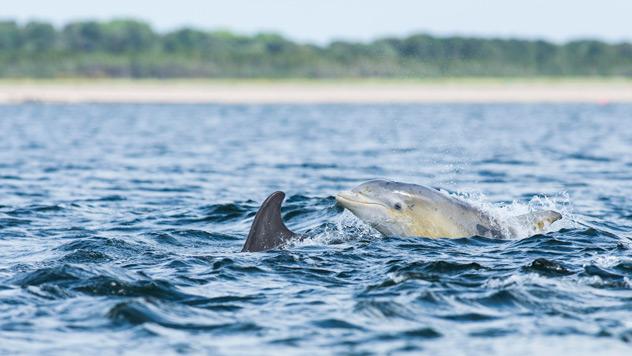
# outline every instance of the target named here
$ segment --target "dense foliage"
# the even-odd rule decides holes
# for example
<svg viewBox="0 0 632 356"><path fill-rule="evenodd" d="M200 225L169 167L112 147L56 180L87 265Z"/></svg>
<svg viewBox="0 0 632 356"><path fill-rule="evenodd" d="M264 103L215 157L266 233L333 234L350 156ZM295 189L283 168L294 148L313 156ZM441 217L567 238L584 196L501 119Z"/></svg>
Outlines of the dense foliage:
<svg viewBox="0 0 632 356"><path fill-rule="evenodd" d="M611 44L592 40L584 40L558 44L542 41L453 37L436 37L420 34L402 38L382 38L369 43L336 41L324 46L297 43L275 34L261 34L245 36L219 31L211 32L185 28L164 34L155 32L148 24L133 20L116 20L107 22L86 21L69 23L61 29L44 22L32 22L21 24L11 21L0 21L0 77L125 77L148 78L197 77L219 78L226 77L292 77L315 78L365 77L503 76L632 76L632 43Z"/></svg>

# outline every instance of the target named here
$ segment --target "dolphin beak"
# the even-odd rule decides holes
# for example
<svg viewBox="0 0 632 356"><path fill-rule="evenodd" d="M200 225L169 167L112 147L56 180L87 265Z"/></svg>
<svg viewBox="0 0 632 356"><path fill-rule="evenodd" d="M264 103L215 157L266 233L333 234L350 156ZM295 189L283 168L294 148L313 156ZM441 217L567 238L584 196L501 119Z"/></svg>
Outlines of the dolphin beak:
<svg viewBox="0 0 632 356"><path fill-rule="evenodd" d="M359 193L352 191L341 191L335 196L337 203L346 208L348 208L351 206L365 205L369 204L378 205L367 197Z"/></svg>
<svg viewBox="0 0 632 356"><path fill-rule="evenodd" d="M355 195L357 195L357 194L350 191L342 191L337 194L335 198L337 203L342 206L344 207L348 207L352 202Z"/></svg>

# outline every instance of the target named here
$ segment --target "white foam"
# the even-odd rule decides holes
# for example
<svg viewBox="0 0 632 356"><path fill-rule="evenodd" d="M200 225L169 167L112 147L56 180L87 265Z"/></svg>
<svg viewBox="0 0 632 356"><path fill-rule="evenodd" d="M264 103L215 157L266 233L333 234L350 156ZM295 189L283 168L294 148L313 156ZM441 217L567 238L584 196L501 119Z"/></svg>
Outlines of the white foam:
<svg viewBox="0 0 632 356"><path fill-rule="evenodd" d="M295 242L294 244L302 246L323 245L339 245L343 247L348 246L348 242L356 241L359 236L369 236L372 238L382 238L381 234L357 218L345 209L344 212L334 218L333 224L325 227L323 231L310 236L310 238Z"/></svg>
<svg viewBox="0 0 632 356"><path fill-rule="evenodd" d="M593 261L596 265L602 268L609 268L613 267L621 262L621 260L619 257L615 256L605 255L607 256L597 256Z"/></svg>
<svg viewBox="0 0 632 356"><path fill-rule="evenodd" d="M528 237L538 233L547 233L553 231L557 231L563 228L573 228L577 226L576 220L572 212L573 208L570 200L570 196L565 192L561 192L551 196L540 195L532 197L528 202L521 202L515 200L508 204L490 202L488 198L482 193L478 192L470 193L450 193L451 196L463 200L487 213L502 229L503 235L518 239ZM562 219L550 225L543 231L536 231L532 224L525 224L516 219L517 216L534 212L541 210L552 210L558 212L562 215Z"/></svg>

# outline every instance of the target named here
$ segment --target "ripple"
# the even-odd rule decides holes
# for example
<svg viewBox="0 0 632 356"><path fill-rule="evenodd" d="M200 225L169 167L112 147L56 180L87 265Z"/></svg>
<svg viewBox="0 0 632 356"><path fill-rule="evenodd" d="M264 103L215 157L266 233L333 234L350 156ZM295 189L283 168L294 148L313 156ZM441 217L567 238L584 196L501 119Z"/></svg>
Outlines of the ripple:
<svg viewBox="0 0 632 356"><path fill-rule="evenodd" d="M31 224L32 221L28 219L20 218L4 217L0 217L0 229L5 228ZM0 238L2 237L1 235Z"/></svg>
<svg viewBox="0 0 632 356"><path fill-rule="evenodd" d="M34 271L19 274L12 279L13 283L22 287L31 286L36 286L47 283L48 284L59 284L63 282L71 282L79 280L90 275L88 271L65 264L60 266L44 268L38 269Z"/></svg>
<svg viewBox="0 0 632 356"><path fill-rule="evenodd" d="M116 238L107 238L95 236L89 236L91 237L82 238L60 245L55 249L62 251L69 251L73 252L80 251L88 251L92 253L98 253L111 258L130 258L141 254L148 251L148 247L137 244L132 244Z"/></svg>
<svg viewBox="0 0 632 356"><path fill-rule="evenodd" d="M494 320L499 318L496 316L479 313L471 312L472 313L454 314L444 315L440 316L441 318L453 321L464 322L481 322Z"/></svg>
<svg viewBox="0 0 632 356"><path fill-rule="evenodd" d="M242 322L218 324L210 324L194 323L172 319L164 314L157 308L145 303L134 301L132 302L124 302L117 304L108 311L107 316L113 321L119 323L125 323L133 325L140 325L146 323L154 323L168 328L181 330L204 331L217 331L221 334L242 333L249 333L256 332L263 329L256 324L248 322Z"/></svg>
<svg viewBox="0 0 632 356"><path fill-rule="evenodd" d="M337 319L321 319L311 323L317 327L327 329L345 329L364 330L364 328L349 322L343 320Z"/></svg>
<svg viewBox="0 0 632 356"><path fill-rule="evenodd" d="M389 319L400 319L411 320L411 310L407 307L399 303L389 301L367 300L363 300L356 303L354 307L354 311L372 317L377 317Z"/></svg>
<svg viewBox="0 0 632 356"><path fill-rule="evenodd" d="M544 258L538 258L528 265L524 267L525 270L539 273L550 276L561 276L573 274L573 273L561 264L554 261L548 260Z"/></svg>
<svg viewBox="0 0 632 356"><path fill-rule="evenodd" d="M65 208L61 206L57 205L31 205L26 207L15 209L6 212L7 215L16 216L29 215L33 215L37 213L44 213L59 212L65 210Z"/></svg>
<svg viewBox="0 0 632 356"><path fill-rule="evenodd" d="M176 300L180 301L190 299L195 297L178 291L176 287L169 282L158 280L143 280L131 282L123 281L117 279L109 276L100 275L83 280L73 286L74 290L84 293L99 296L104 296L111 295L133 297L151 297L166 300Z"/></svg>
<svg viewBox="0 0 632 356"><path fill-rule="evenodd" d="M112 258L106 254L97 251L83 250L78 250L66 255L60 259L61 262L68 263L103 263L107 262L112 261Z"/></svg>

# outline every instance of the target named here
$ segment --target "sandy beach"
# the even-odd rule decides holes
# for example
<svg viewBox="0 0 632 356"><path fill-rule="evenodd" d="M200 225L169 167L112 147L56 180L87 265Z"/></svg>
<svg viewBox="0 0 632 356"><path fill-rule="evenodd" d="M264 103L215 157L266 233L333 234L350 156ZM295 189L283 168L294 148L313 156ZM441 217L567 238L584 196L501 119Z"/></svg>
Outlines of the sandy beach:
<svg viewBox="0 0 632 356"><path fill-rule="evenodd" d="M356 103L491 102L584 102L594 103L632 102L632 80L595 80L573 79L511 80L485 79L475 80L459 79L459 80L413 81L364 80L358 81L311 81L307 80L287 81L226 80L210 81L176 80L57 80L35 81L8 80L0 81L0 103L40 102L79 103L86 102L111 103Z"/></svg>

